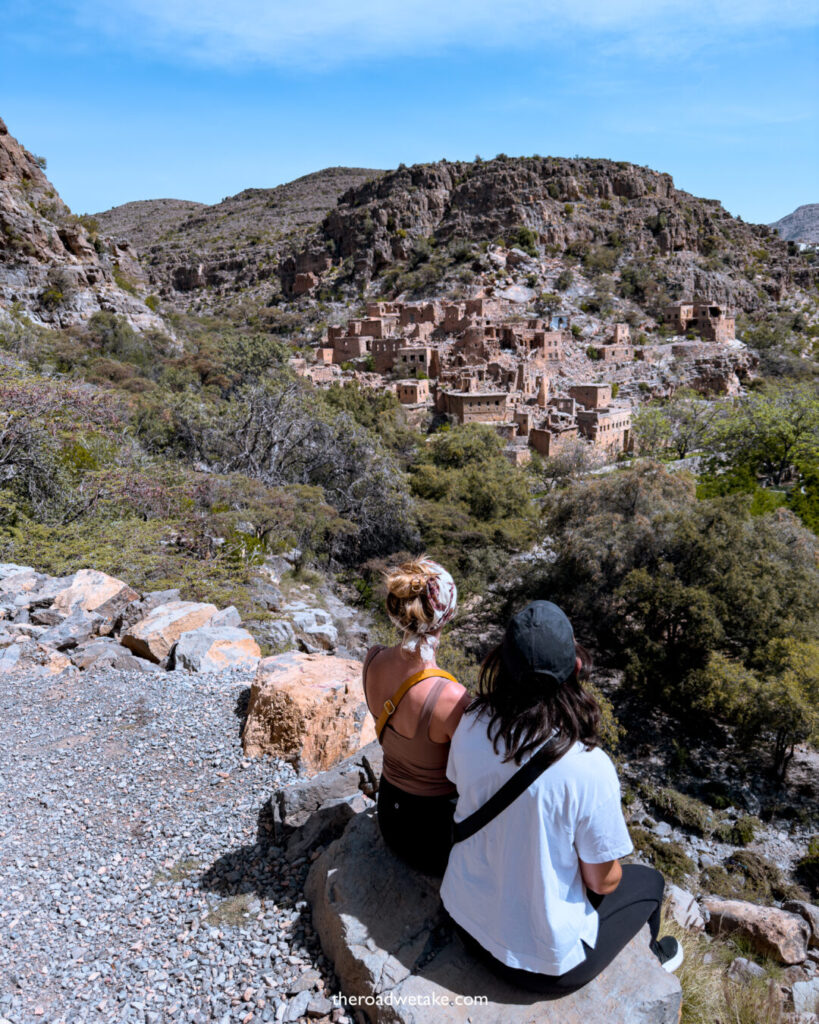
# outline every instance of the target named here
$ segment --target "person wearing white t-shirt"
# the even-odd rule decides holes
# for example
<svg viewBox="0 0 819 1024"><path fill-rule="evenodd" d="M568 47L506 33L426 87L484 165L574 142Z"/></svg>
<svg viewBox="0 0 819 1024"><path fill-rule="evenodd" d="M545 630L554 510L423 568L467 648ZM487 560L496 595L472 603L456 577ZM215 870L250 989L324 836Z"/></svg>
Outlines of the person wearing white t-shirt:
<svg viewBox="0 0 819 1024"><path fill-rule="evenodd" d="M658 938L664 885L663 876L651 867L618 863L633 848L621 810L620 785L613 763L600 747L600 709L583 682L589 676L590 660L561 609L547 601L535 601L510 621L501 644L488 654L481 668L479 690L452 737L446 775L459 790L454 822L462 822L485 804L536 752L545 768L530 786L476 832L453 846L441 888L442 901L468 948L497 973L515 985L543 992L568 992L584 986L601 972L646 922L650 925L651 949L668 971L682 963L682 948L673 937Z"/></svg>

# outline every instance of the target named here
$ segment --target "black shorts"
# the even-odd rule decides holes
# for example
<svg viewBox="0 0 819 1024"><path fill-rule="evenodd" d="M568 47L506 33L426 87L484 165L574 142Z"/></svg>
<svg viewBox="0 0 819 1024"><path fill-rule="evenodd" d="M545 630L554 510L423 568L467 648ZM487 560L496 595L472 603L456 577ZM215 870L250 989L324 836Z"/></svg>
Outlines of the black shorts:
<svg viewBox="0 0 819 1024"><path fill-rule="evenodd" d="M392 784L382 776L378 789L377 811L380 830L386 843L394 853L414 868L425 873L440 876L445 872L452 841L452 822L456 800L456 794L426 797L408 793Z"/></svg>

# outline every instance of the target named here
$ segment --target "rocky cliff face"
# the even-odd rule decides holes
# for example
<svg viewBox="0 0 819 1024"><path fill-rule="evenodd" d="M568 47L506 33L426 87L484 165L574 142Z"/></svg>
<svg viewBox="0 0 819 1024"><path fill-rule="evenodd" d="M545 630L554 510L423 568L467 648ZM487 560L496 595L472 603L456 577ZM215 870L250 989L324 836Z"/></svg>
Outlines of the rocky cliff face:
<svg viewBox="0 0 819 1024"><path fill-rule="evenodd" d="M815 244L819 243L819 203L801 205L794 211L771 225L783 239Z"/></svg>
<svg viewBox="0 0 819 1024"><path fill-rule="evenodd" d="M268 298L282 252L294 246L299 247L344 194L383 172L365 169L333 167L311 174L272 189L251 188L211 206L179 200L165 199L129 203L94 216L103 232L134 246L140 254L144 270L161 299L182 308L206 308L216 302L221 310L234 299Z"/></svg>
<svg viewBox="0 0 819 1024"><path fill-rule="evenodd" d="M797 287L810 287L817 273L766 225L749 225L730 215L717 201L700 199L675 188L671 176L638 166L604 160L500 157L488 162L444 162L400 168L350 190L325 217L314 240L282 265L282 281L286 294L297 273L314 272L328 252L352 264L352 277L363 283L395 262L407 259L420 238L432 239L438 247L462 240L474 243L504 238L523 226L548 253L578 255L594 245L616 250L620 267L632 260L662 259L664 280L677 294L695 294L735 309L751 311Z"/></svg>
<svg viewBox="0 0 819 1024"><path fill-rule="evenodd" d="M4 310L22 313L35 323L51 326L64 327L84 322L97 311L104 310L122 314L137 330L165 328L163 322L139 298L140 274L135 253L126 243L110 244L96 237L92 223L86 224L71 213L43 172L39 161L10 135L4 122L0 119L0 316Z"/></svg>

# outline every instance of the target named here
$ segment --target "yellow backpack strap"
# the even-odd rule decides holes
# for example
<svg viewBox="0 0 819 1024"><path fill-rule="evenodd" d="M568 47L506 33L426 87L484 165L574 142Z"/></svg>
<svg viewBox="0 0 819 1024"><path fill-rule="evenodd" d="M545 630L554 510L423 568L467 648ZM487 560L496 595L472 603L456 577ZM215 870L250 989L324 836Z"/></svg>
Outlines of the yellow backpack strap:
<svg viewBox="0 0 819 1024"><path fill-rule="evenodd" d="M456 678L449 673L437 668L432 669L425 669L411 676L402 683L392 696L384 704L383 709L376 722L375 729L379 741L391 715L395 712L402 699L413 686L427 678L434 677L441 677L457 683Z"/></svg>

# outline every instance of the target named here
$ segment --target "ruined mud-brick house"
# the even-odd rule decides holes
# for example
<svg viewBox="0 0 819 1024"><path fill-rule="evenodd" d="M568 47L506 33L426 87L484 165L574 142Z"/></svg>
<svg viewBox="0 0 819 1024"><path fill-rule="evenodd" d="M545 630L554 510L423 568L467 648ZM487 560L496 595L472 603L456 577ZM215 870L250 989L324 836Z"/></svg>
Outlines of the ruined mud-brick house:
<svg viewBox="0 0 819 1024"><path fill-rule="evenodd" d="M452 391L439 389L436 398L436 406L438 411L454 418L459 424L476 423L492 423L506 421L509 393L499 390L482 390Z"/></svg>
<svg viewBox="0 0 819 1024"><path fill-rule="evenodd" d="M697 333L705 340L717 343L725 343L735 339L735 318L729 315L717 304L701 302L679 302L666 307L664 313L665 321L676 334Z"/></svg>
<svg viewBox="0 0 819 1024"><path fill-rule="evenodd" d="M396 384L396 392L399 402L403 405L414 405L426 403L430 397L430 392L429 381L425 379L408 379L404 380L399 380Z"/></svg>
<svg viewBox="0 0 819 1024"><path fill-rule="evenodd" d="M631 341L629 324L619 323L614 326L609 342L599 348L599 354L602 361L615 363L633 361L635 353L634 347Z"/></svg>

